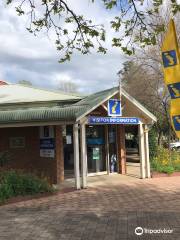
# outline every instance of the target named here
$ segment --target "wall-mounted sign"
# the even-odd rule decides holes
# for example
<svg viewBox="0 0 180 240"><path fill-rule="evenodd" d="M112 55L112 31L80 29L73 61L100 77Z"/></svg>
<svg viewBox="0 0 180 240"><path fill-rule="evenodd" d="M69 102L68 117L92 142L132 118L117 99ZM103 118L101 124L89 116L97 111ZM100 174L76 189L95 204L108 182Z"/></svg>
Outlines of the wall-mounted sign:
<svg viewBox="0 0 180 240"><path fill-rule="evenodd" d="M66 144L72 144L72 139L71 135L67 135L66 138Z"/></svg>
<svg viewBox="0 0 180 240"><path fill-rule="evenodd" d="M108 102L108 116L122 116L121 105L121 104L120 100L114 99L110 99Z"/></svg>
<svg viewBox="0 0 180 240"><path fill-rule="evenodd" d="M96 148L93 148L93 160L100 160L100 149L98 147L94 147Z"/></svg>
<svg viewBox="0 0 180 240"><path fill-rule="evenodd" d="M54 158L55 154L55 150L54 152L55 146L55 142L53 138L48 138L50 139L40 139L40 155L41 157L45 157Z"/></svg>
<svg viewBox="0 0 180 240"><path fill-rule="evenodd" d="M90 116L88 120L89 124L131 124L129 125L134 124L139 124L139 118L131 117L102 117Z"/></svg>
<svg viewBox="0 0 180 240"><path fill-rule="evenodd" d="M9 141L10 147L11 148L24 148L25 146L25 137L10 137Z"/></svg>
<svg viewBox="0 0 180 240"><path fill-rule="evenodd" d="M40 129L40 138L54 138L54 127L52 126L41 126Z"/></svg>
<svg viewBox="0 0 180 240"><path fill-rule="evenodd" d="M54 130L53 126L42 126L44 127L40 127L40 157L54 158L55 156L55 143L54 134Z"/></svg>
<svg viewBox="0 0 180 240"><path fill-rule="evenodd" d="M87 138L87 144L90 145L100 145L104 144L104 139L102 138Z"/></svg>

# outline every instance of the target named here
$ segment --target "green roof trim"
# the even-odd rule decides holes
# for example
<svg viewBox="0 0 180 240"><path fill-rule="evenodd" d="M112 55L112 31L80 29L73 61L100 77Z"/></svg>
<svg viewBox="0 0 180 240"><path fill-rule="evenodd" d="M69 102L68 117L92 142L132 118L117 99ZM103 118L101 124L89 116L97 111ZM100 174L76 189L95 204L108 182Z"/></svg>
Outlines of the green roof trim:
<svg viewBox="0 0 180 240"><path fill-rule="evenodd" d="M63 108L59 107L51 107L53 108L48 107L44 108L39 107L37 108L30 108L19 110L21 109L16 110L6 111L0 111L0 123L2 124L15 123L30 122L49 121L75 121L76 119L75 114L79 109L79 107L72 107L74 108L68 107Z"/></svg>

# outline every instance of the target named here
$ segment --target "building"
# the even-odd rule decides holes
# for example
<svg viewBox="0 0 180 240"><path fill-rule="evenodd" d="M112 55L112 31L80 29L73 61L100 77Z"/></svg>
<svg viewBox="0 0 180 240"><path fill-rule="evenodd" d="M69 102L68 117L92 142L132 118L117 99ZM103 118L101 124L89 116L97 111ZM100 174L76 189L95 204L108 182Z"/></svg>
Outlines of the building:
<svg viewBox="0 0 180 240"><path fill-rule="evenodd" d="M70 172L75 175L75 185L77 189L84 188L87 186L87 174L91 175L98 174L108 174L111 172L117 172L121 174L126 174L126 144L138 144L140 161L141 178L150 178L150 172L148 138L148 131L150 126L156 121L156 117L122 89L121 101L122 111L122 117L108 116L108 107L112 109L108 104L114 103L119 104L118 100L120 96L118 87L116 87L92 94L84 97L55 91L49 91L27 86L15 84L1 84L0 89L0 152L7 151L10 155L10 159L6 167L17 169L23 169L27 171L34 171L47 177L53 183L59 184L63 181L66 174ZM131 141L125 143L125 134L126 130L130 133ZM132 139L139 138L138 142Z"/></svg>

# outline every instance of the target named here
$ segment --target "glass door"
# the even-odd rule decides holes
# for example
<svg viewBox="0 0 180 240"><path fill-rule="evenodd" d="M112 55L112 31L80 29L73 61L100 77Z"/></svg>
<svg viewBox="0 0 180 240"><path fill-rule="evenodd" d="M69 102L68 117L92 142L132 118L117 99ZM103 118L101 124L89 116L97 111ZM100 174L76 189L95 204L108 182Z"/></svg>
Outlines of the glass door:
<svg viewBox="0 0 180 240"><path fill-rule="evenodd" d="M92 125L94 126L87 126L86 132L87 150L87 159L88 169L88 173L92 173L97 174L106 171L106 161L105 142L105 127L103 126L97 125L99 126Z"/></svg>

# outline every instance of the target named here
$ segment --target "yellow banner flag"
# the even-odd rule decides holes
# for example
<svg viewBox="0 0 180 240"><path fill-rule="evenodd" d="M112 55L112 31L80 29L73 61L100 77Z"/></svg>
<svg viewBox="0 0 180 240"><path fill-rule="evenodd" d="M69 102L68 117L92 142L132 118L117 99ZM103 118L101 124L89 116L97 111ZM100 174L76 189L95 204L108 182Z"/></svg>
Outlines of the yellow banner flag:
<svg viewBox="0 0 180 240"><path fill-rule="evenodd" d="M177 136L180 140L180 98L178 99L175 100L177 101L171 100L170 108L170 112L171 120L173 128L176 133Z"/></svg>
<svg viewBox="0 0 180 240"><path fill-rule="evenodd" d="M178 43L176 33L175 25L173 20L170 20L170 21L167 32L164 39L162 47L162 58L163 62L164 78L171 97L170 110L170 115L173 128L175 131L179 139L180 137L180 55Z"/></svg>

